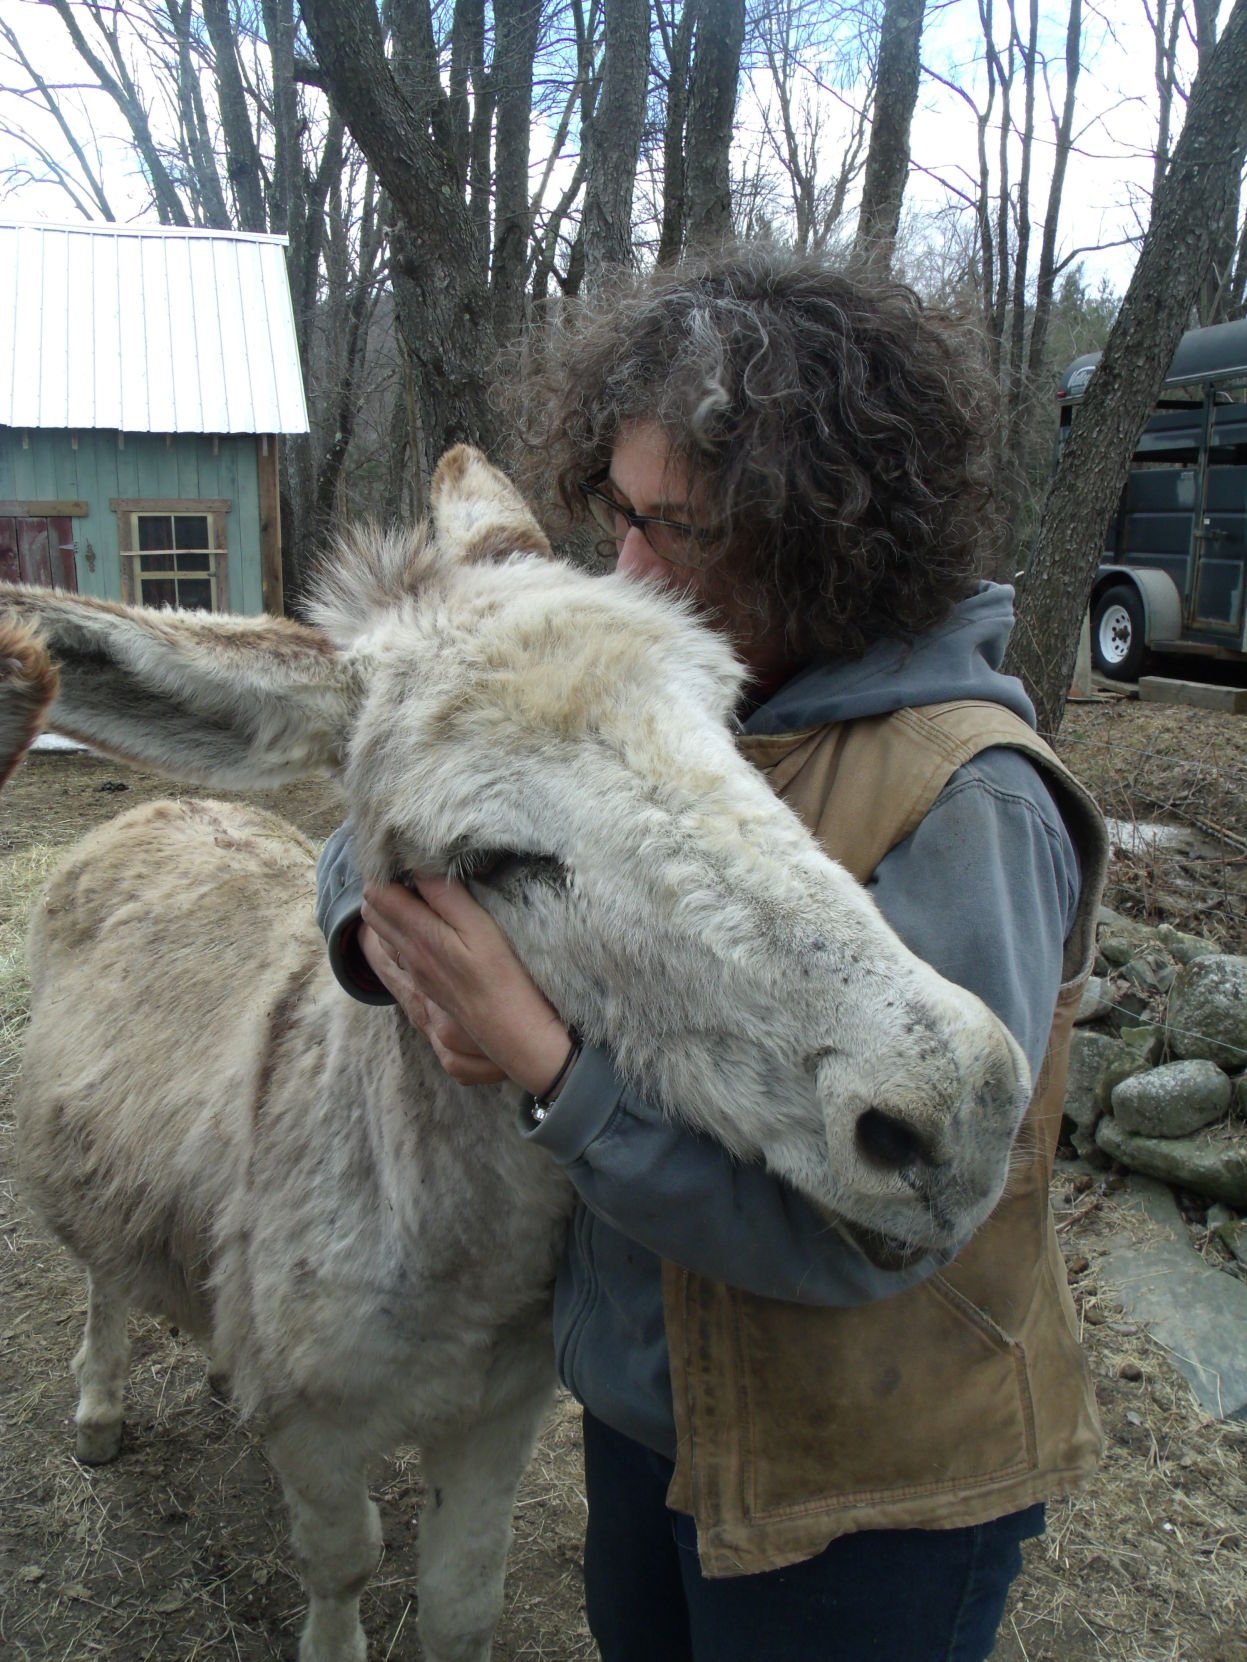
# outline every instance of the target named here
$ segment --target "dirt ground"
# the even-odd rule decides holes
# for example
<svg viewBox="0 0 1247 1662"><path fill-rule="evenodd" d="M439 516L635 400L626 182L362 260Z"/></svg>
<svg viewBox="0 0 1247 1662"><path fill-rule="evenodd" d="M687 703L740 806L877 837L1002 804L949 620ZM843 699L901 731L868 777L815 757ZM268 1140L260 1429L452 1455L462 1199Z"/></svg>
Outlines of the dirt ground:
<svg viewBox="0 0 1247 1662"><path fill-rule="evenodd" d="M84 1305L81 1277L62 1251L38 1235L8 1177L11 1134L7 1110L23 1014L22 919L58 848L111 814L152 796L175 794L158 778L80 754L35 754L0 799L0 1639L0 1656L51 1662L248 1662L293 1657L303 1600L287 1549L281 1499L254 1437L206 1388L202 1358L185 1339L152 1321L135 1321L130 1403L122 1458L105 1469L80 1468L72 1458L70 1359L79 1341ZM1053 1200L1104 1420L1107 1452L1096 1480L1074 1500L1051 1506L1047 1536L1032 1544L1003 1625L995 1662L1247 1662L1247 1426L1207 1421L1164 1352L1124 1318L1099 1280L1098 1263L1108 1233L1123 1226L1119 1181L1058 1165ZM1232 950L1247 951L1247 719L1113 701L1070 708L1061 750L1117 820L1193 825L1198 842L1174 852L1147 840L1115 862L1110 901L1121 910L1198 929ZM571 1662L594 1655L583 1620L578 1564L584 1511L575 1405L560 1399L521 1492L497 1662ZM416 1457L399 1454L375 1474L385 1533L385 1554L363 1604L374 1659L417 1659L413 1599L420 1486ZM319 838L337 822L340 807L328 786L305 786L256 798ZM1216 1259L1193 1209L1195 1243Z"/></svg>

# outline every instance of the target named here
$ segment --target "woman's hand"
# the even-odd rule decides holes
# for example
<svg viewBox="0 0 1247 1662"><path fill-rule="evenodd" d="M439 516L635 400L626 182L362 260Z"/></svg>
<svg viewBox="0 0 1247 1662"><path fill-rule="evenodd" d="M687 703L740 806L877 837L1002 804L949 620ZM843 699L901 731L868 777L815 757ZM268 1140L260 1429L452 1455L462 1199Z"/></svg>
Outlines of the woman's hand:
<svg viewBox="0 0 1247 1662"><path fill-rule="evenodd" d="M424 1033L445 1071L462 1085L492 1083L507 1078L537 1095L546 1089L565 1060L572 1041L565 1024L520 963L500 929L462 884L441 877L416 877L414 891L396 883L365 889L359 941L368 963L411 1020Z"/></svg>

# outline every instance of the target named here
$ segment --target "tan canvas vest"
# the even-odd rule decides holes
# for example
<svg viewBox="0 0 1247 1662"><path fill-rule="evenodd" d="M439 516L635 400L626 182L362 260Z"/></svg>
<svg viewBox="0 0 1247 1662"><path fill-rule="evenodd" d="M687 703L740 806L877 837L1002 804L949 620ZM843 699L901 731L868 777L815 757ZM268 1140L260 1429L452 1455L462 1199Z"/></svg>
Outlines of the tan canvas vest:
<svg viewBox="0 0 1247 1662"><path fill-rule="evenodd" d="M981 750L998 744L1023 750L1036 762L1058 801L1081 860L1082 890L1047 1052L1017 1142L1006 1196L952 1264L907 1293L860 1308L824 1309L765 1300L665 1263L663 1291L679 1448L668 1504L696 1518L702 1570L711 1577L773 1569L817 1554L836 1536L865 1529L958 1526L983 1522L1068 1491L1094 1469L1101 1440L1089 1372L1075 1336L1075 1317L1048 1203L1048 1184L1061 1117L1071 1028L1094 948L1094 927L1108 853L1095 803L1026 724L998 706L961 701L798 734L741 738L741 748L835 857L864 883L886 853L913 832L955 770Z"/></svg>

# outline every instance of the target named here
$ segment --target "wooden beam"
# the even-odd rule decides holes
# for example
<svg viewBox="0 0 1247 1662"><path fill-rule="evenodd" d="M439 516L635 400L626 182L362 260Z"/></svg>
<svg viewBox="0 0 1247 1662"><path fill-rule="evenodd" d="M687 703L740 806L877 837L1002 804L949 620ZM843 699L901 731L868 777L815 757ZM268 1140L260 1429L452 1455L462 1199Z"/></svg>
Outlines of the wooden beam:
<svg viewBox="0 0 1247 1662"><path fill-rule="evenodd" d="M0 516L27 517L49 517L54 516L87 517L89 510L87 502L78 500L8 499L0 501Z"/></svg>
<svg viewBox="0 0 1247 1662"><path fill-rule="evenodd" d="M1138 685L1139 699L1145 702L1185 706L1237 714L1247 713L1247 689L1179 680L1172 680L1154 676L1140 678Z"/></svg>
<svg viewBox="0 0 1247 1662"><path fill-rule="evenodd" d="M228 513L232 505L230 499L181 499L149 497L132 499L110 498L107 506L114 512L152 512L175 513Z"/></svg>
<svg viewBox="0 0 1247 1662"><path fill-rule="evenodd" d="M262 435L256 447L259 505L262 604L267 612L280 616L284 614L284 596L281 551L281 529L278 463L278 440L276 435Z"/></svg>

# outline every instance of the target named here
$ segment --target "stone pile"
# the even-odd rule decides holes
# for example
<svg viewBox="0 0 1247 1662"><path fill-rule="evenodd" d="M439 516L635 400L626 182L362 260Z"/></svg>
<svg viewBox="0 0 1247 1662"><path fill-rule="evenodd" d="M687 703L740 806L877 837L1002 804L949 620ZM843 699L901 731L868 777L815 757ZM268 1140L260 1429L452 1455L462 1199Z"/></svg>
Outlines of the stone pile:
<svg viewBox="0 0 1247 1662"><path fill-rule="evenodd" d="M1247 957L1221 953L1215 944L1165 925L1147 926L1104 908L1101 913L1095 974L1088 984L1074 1032L1065 1107L1065 1136L1089 1163L1105 1168L1112 1160L1213 1202L1209 1222L1239 1259L1247 1263L1247 1222L1234 1215L1247 1209Z"/></svg>

